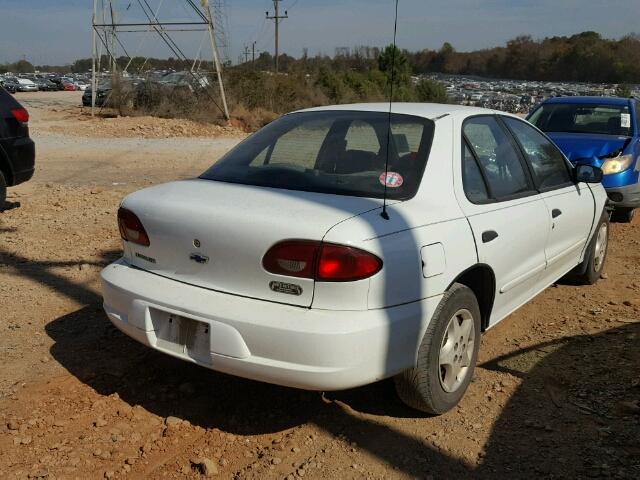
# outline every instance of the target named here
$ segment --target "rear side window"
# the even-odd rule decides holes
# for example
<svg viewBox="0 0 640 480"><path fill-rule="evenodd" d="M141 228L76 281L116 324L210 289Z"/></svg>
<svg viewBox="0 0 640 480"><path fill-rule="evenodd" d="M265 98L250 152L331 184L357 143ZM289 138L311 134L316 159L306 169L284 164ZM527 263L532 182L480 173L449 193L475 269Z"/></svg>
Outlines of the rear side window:
<svg viewBox="0 0 640 480"><path fill-rule="evenodd" d="M498 200L506 200L513 197L522 196L532 192L533 188L528 179L527 175L516 148L510 138L494 117L490 116L482 116L469 118L463 125L463 133L486 179L492 198Z"/></svg>
<svg viewBox="0 0 640 480"><path fill-rule="evenodd" d="M422 178L431 146L434 130L434 123L426 118L381 112L335 111L319 111L290 114L280 118L253 135L239 145L203 174L200 178L211 180L284 189L376 198L383 198L386 182L388 198L403 200L414 197ZM388 175L384 175L388 152ZM391 130L389 135L389 118Z"/></svg>
<svg viewBox="0 0 640 480"><path fill-rule="evenodd" d="M569 185L572 183L568 168L565 159L558 149L545 136L529 125L524 122L508 117L501 117L515 136L528 160L531 166L535 182L541 190L548 190Z"/></svg>
<svg viewBox="0 0 640 480"><path fill-rule="evenodd" d="M489 200L489 195L481 172L477 162L469 146L464 141L463 148L463 181L464 189L468 199L474 203L482 203Z"/></svg>

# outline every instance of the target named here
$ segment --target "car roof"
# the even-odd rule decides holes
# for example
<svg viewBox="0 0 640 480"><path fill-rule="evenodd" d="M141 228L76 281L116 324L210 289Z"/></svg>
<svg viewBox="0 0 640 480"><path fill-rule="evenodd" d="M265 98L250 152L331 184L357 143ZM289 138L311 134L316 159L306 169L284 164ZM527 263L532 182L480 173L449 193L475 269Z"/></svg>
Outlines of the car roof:
<svg viewBox="0 0 640 480"><path fill-rule="evenodd" d="M473 115L487 114L489 115L498 114L509 116L514 116L507 113L483 108L448 104L422 103L410 103L396 102L391 104L391 113L411 115L431 119L435 119L444 115L452 115L466 117ZM388 103L366 103L335 105L316 107L302 110L293 113L303 112L336 111L360 111L381 112L388 113L390 109L390 104Z"/></svg>
<svg viewBox="0 0 640 480"><path fill-rule="evenodd" d="M575 96L571 97L567 96L568 97L555 97L545 100L542 104L596 104L619 105L628 105L631 99L618 97L596 96Z"/></svg>

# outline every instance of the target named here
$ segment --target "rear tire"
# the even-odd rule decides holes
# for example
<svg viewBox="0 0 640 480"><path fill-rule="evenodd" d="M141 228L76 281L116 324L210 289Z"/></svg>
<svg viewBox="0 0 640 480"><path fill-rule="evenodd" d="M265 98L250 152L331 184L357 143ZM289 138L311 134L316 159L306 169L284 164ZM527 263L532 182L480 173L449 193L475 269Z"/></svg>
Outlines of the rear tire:
<svg viewBox="0 0 640 480"><path fill-rule="evenodd" d="M593 285L598 281L603 271L608 251L609 235L609 217L604 211L585 255L585 259L581 269L584 272L572 275L572 279L580 284L587 285Z"/></svg>
<svg viewBox="0 0 640 480"><path fill-rule="evenodd" d="M6 202L7 188L7 183L4 175L2 171L0 171L0 212L4 210Z"/></svg>
<svg viewBox="0 0 640 480"><path fill-rule="evenodd" d="M464 394L473 376L480 343L481 325L480 309L474 293L466 286L456 283L446 293L436 309L419 348L416 366L397 375L394 379L397 393L401 400L410 407L430 414L442 414L456 406Z"/></svg>
<svg viewBox="0 0 640 480"><path fill-rule="evenodd" d="M613 222L620 223L630 223L633 219L635 215L635 208L616 208L613 212L611 219Z"/></svg>

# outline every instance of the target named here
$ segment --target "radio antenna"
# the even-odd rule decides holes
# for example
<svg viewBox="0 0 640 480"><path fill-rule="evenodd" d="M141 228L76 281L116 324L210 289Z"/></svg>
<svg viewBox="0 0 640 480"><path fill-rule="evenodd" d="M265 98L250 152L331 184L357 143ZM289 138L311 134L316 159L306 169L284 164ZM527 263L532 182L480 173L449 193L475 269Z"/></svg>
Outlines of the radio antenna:
<svg viewBox="0 0 640 480"><path fill-rule="evenodd" d="M391 120L392 116L393 94L395 75L395 60L397 48L396 44L397 32L398 8L399 0L395 0L395 12L394 29L392 55L391 70L390 95L389 102L387 133L386 153L384 179L383 210L382 208L381 217L386 220L389 220L389 216L387 210L387 190L388 178L389 156L391 136Z"/></svg>

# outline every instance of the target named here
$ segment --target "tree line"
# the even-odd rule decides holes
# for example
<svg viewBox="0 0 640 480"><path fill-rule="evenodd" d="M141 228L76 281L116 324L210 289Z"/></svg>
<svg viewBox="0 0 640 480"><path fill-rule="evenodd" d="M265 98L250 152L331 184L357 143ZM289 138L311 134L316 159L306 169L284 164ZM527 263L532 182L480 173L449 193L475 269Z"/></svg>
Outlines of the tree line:
<svg viewBox="0 0 640 480"><path fill-rule="evenodd" d="M471 52L458 52L447 42L437 51L425 50L421 52L407 54L415 73L437 72L453 74L473 75L496 78L548 81L567 81L601 83L640 83L640 36L633 34L625 36L618 40L604 38L593 30L570 36L557 36L536 40L529 36L520 36L507 42L506 46Z"/></svg>
<svg viewBox="0 0 640 480"><path fill-rule="evenodd" d="M473 75L494 78L551 81L571 81L603 83L640 83L640 36L631 34L618 39L607 39L592 30L569 36L555 36L537 40L529 36L519 36L498 47L468 52L457 52L450 43L445 43L438 50L402 51L402 56L408 65L410 74L439 73ZM346 71L363 72L379 69L379 61L384 49L367 46L361 46L354 48L337 48L333 56L321 55L309 56L306 48L298 59L284 53L279 60L281 72L296 73L318 74L322 71L342 72ZM116 60L120 69L129 64L129 71L174 69L179 70L191 68L193 61L173 58L163 59L139 57L132 59L121 57ZM70 72L88 72L91 68L91 59L80 59L67 66L44 65L35 67L25 60L12 64L0 65L0 71L12 71L20 73L35 69L43 71ZM264 51L255 61L232 68L244 68L249 64L255 69L270 70L273 66L273 57ZM103 68L109 68L109 59L104 55L102 61ZM211 63L203 62L202 68L211 69Z"/></svg>

